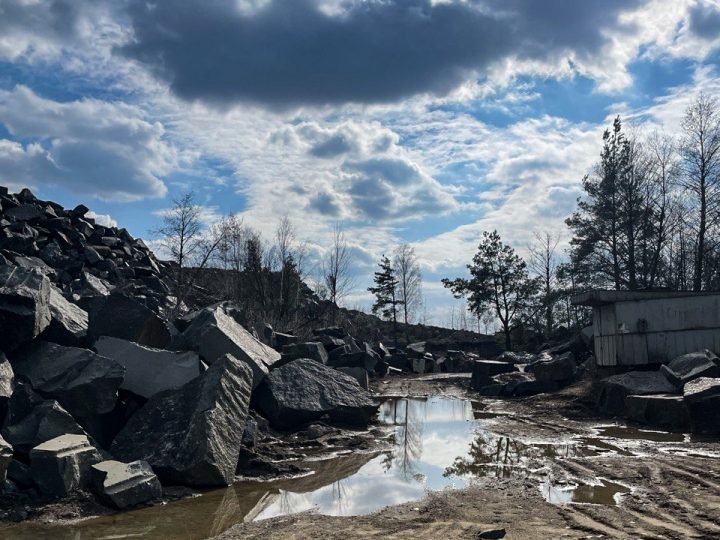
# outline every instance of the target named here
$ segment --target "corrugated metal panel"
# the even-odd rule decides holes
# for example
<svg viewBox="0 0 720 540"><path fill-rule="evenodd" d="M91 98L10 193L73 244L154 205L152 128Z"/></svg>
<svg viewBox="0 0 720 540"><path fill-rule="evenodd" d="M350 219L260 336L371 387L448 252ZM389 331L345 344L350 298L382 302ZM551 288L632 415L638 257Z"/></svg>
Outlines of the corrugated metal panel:
<svg viewBox="0 0 720 540"><path fill-rule="evenodd" d="M707 348L720 353L720 294L633 301L598 306L594 308L594 324L597 365L606 366L621 365L625 366L642 365L650 363L666 362L679 355Z"/></svg>

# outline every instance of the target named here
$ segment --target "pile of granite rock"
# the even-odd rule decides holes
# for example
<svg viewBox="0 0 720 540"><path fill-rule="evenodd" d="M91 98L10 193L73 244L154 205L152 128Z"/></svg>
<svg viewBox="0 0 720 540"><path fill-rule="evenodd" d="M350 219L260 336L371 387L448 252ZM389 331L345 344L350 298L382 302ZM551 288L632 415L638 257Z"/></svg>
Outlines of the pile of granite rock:
<svg viewBox="0 0 720 540"><path fill-rule="evenodd" d="M335 329L317 330L317 341L299 344L293 336L272 333L272 344L241 325L231 304L212 305L172 321L168 314L172 302L160 263L141 240L134 239L123 229L100 226L82 206L69 211L54 203L37 199L28 189L14 195L0 188L0 484L7 496L62 497L80 489L94 492L108 504L122 509L156 499L167 484L200 487L228 485L243 471L240 456L252 452L263 428L293 431L319 421L340 426L366 427L379 407L368 390L368 375L382 374L388 366L371 348L337 336Z"/></svg>

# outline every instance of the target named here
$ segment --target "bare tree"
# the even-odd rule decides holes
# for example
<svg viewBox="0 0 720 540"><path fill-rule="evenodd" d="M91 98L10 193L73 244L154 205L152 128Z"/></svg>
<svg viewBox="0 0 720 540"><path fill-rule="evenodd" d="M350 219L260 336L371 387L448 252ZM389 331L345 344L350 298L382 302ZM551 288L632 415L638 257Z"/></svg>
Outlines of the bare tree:
<svg viewBox="0 0 720 540"><path fill-rule="evenodd" d="M413 247L408 244L402 244L395 249L393 259L393 264L398 282L398 294L399 298L402 302L403 320L406 325L414 318L422 304L422 275L418 261Z"/></svg>
<svg viewBox="0 0 720 540"><path fill-rule="evenodd" d="M696 205L695 211L696 245L693 279L693 290L698 291L702 290L704 282L705 258L709 248L708 235L716 217L720 196L718 188L720 183L720 105L716 98L703 93L687 109L682 124L684 134L681 145L681 152L683 171L682 183L685 189L695 197Z"/></svg>
<svg viewBox="0 0 720 540"><path fill-rule="evenodd" d="M284 311L285 303L284 295L287 277L286 274L290 262L293 258L292 252L296 234L295 229L287 214L285 214L280 220L276 229L276 240L277 252L279 260L280 270L280 280L279 301L281 308L281 312Z"/></svg>
<svg viewBox="0 0 720 540"><path fill-rule="evenodd" d="M215 227L205 232L200 218L202 209L195 201L195 196L193 192L189 192L174 200L173 207L163 214L163 223L154 233L158 237L174 263L173 287L176 300L174 311L177 313L193 286L200 271L207 266L216 251L223 241L222 229Z"/></svg>
<svg viewBox="0 0 720 540"><path fill-rule="evenodd" d="M532 273L539 277L541 282L542 297L542 302L545 309L545 326L546 336L550 335L554 326L553 314L555 301L555 287L556 275L558 264L558 258L556 254L557 247L559 243L559 235L548 232L541 233L535 232L534 237L535 241L529 248L530 256L528 265Z"/></svg>
<svg viewBox="0 0 720 540"><path fill-rule="evenodd" d="M339 223L334 226L332 242L323 264L322 271L324 283L327 289L328 299L335 305L351 292L354 287L354 277L351 272L352 255L344 235L342 224Z"/></svg>

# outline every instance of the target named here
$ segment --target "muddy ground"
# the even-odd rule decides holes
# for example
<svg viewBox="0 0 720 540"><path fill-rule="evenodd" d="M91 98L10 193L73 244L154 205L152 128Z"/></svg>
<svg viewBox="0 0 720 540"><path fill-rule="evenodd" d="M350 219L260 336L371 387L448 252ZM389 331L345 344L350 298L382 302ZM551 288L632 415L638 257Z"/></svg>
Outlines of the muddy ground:
<svg viewBox="0 0 720 540"><path fill-rule="evenodd" d="M306 513L237 525L220 535L217 539L394 538L433 539L478 538L479 533L488 529L505 528L508 539L543 538L720 538L720 442L694 440L682 435L638 431L593 415L591 382L587 379L559 393L509 401L483 401L483 412L495 422L494 430L506 435L508 447L516 440L547 442L557 448L565 441L587 451L571 451L566 457L554 455L549 470L535 471L529 466L526 477L511 475L506 478L479 478L471 487L432 493L421 501L387 508L371 515L355 517L332 517ZM454 375L395 378L379 382L376 389L384 396L425 396L443 394L476 399L467 393L467 377ZM555 485L586 483L585 497L605 504L554 504L547 502L536 477L540 472ZM601 481L607 483L608 488L591 486Z"/></svg>

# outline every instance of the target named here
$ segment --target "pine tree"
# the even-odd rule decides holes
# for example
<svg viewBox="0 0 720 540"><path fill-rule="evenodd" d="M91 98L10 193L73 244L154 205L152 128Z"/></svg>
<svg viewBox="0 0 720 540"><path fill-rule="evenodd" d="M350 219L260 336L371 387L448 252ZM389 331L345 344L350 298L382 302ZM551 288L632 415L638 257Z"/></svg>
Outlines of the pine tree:
<svg viewBox="0 0 720 540"><path fill-rule="evenodd" d="M397 346L397 316L398 306L403 304L402 300L398 298L398 281L391 260L383 254L379 264L380 270L374 274L375 287L369 287L368 291L375 295L376 300L372 307L372 312L375 314L381 313L384 318L389 319L393 321L393 338L395 346Z"/></svg>
<svg viewBox="0 0 720 540"><path fill-rule="evenodd" d="M497 231L489 233L485 231L472 264L467 266L472 278L442 279L444 286L451 289L456 298L467 297L469 310L479 318L487 309L493 309L503 328L507 349L511 350L511 331L524 321L526 315L533 302L538 286L537 280L530 279L525 262L518 256L510 246L503 244Z"/></svg>

